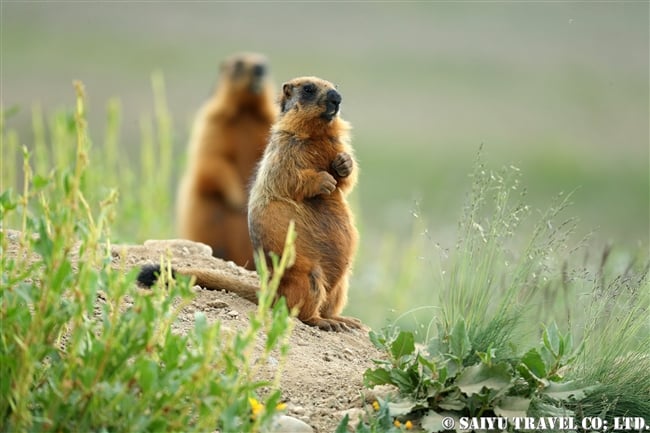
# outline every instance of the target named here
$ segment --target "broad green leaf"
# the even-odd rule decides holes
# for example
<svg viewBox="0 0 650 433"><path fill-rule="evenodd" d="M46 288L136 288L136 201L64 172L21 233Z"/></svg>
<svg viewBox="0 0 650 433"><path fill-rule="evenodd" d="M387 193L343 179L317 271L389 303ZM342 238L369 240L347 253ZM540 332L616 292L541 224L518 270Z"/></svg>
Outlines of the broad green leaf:
<svg viewBox="0 0 650 433"><path fill-rule="evenodd" d="M421 427L427 432L432 433L451 430L453 431L457 431L455 427L457 427L459 419L455 414L448 412L437 412L430 410L421 420ZM453 427L451 420L453 420Z"/></svg>
<svg viewBox="0 0 650 433"><path fill-rule="evenodd" d="M456 384L462 392L469 396L480 393L483 388L494 390L501 390L511 385L512 378L509 365L505 362L501 362L490 366L481 363L465 368L458 377Z"/></svg>
<svg viewBox="0 0 650 433"><path fill-rule="evenodd" d="M440 337L436 337L431 339L427 347L427 352L433 356L449 353L449 345L448 341L444 340L443 341Z"/></svg>
<svg viewBox="0 0 650 433"><path fill-rule="evenodd" d="M564 335L563 341L562 339L564 346L564 355L573 355L573 338L571 332L566 332L568 333Z"/></svg>
<svg viewBox="0 0 650 433"><path fill-rule="evenodd" d="M552 369L555 364L557 359L549 349L544 345L543 345L539 347L539 353L544 363L547 372L547 376L548 376L548 372Z"/></svg>
<svg viewBox="0 0 650 433"><path fill-rule="evenodd" d="M421 365L422 365L425 372L429 373L437 379L438 379L438 375L436 363L426 358L422 355L418 354L417 358L417 362Z"/></svg>
<svg viewBox="0 0 650 433"><path fill-rule="evenodd" d="M365 371L363 381L365 386L370 388L377 385L390 384L392 383L391 376L387 370L383 368L379 368L375 369L368 369Z"/></svg>
<svg viewBox="0 0 650 433"><path fill-rule="evenodd" d="M466 408L465 402L461 401L461 396L459 390L449 395L444 398L439 402L437 404L441 409L453 411L460 411Z"/></svg>
<svg viewBox="0 0 650 433"><path fill-rule="evenodd" d="M387 405L389 410L390 416L395 417L404 415L409 414L412 410L418 406L413 400L401 400L403 401L392 402L388 402Z"/></svg>
<svg viewBox="0 0 650 433"><path fill-rule="evenodd" d="M447 360L445 367L445 368L447 376L448 377L452 378L457 376L458 374L462 369L462 363L459 359L451 358Z"/></svg>
<svg viewBox="0 0 650 433"><path fill-rule="evenodd" d="M511 396L507 396L502 398L498 405L494 406L494 411L496 415L504 417L523 417L527 416L527 412L531 402L531 400L526 398Z"/></svg>
<svg viewBox="0 0 650 433"><path fill-rule="evenodd" d="M561 339L556 323L552 322L549 326L544 328L543 335L543 341L546 348L557 358L561 357Z"/></svg>
<svg viewBox="0 0 650 433"><path fill-rule="evenodd" d="M546 378L540 378L531 372L525 364L521 363L517 366L517 370L521 375L521 376L527 380L531 380L545 387L551 382Z"/></svg>
<svg viewBox="0 0 650 433"><path fill-rule="evenodd" d="M553 399L561 401L567 401L573 399L579 400L583 398L588 391L592 390L596 386L585 386L577 381L569 381L562 383L552 382L541 392L545 395Z"/></svg>
<svg viewBox="0 0 650 433"><path fill-rule="evenodd" d="M452 330L450 337L450 347L451 353L460 359L460 360L464 360L471 350L471 343L467 334L465 322L462 318L457 321Z"/></svg>
<svg viewBox="0 0 650 433"><path fill-rule="evenodd" d="M534 348L525 353L521 359L521 363L525 365L530 372L538 379L545 378L547 373L546 366L540 353Z"/></svg>
<svg viewBox="0 0 650 433"><path fill-rule="evenodd" d="M413 373L409 370L405 371L397 368L395 368L390 371L390 376L392 383L399 387L401 392L406 393L413 392L417 385L417 381L418 379L417 374Z"/></svg>
<svg viewBox="0 0 650 433"><path fill-rule="evenodd" d="M391 345L391 353L393 357L397 360L403 356L412 354L415 350L414 340L414 336L412 332L401 331L395 341Z"/></svg>

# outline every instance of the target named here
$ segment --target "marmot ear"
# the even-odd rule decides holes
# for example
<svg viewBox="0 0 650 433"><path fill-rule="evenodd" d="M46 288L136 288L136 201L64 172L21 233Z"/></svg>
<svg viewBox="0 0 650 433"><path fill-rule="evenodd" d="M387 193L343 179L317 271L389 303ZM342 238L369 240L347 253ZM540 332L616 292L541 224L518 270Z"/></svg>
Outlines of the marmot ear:
<svg viewBox="0 0 650 433"><path fill-rule="evenodd" d="M293 85L289 83L284 83L282 87L282 94L280 100L280 109L283 114L286 110L286 104L287 102L291 97L293 89Z"/></svg>
<svg viewBox="0 0 650 433"><path fill-rule="evenodd" d="M283 97L288 98L290 98L293 88L293 85L289 83L285 83L282 87L283 93Z"/></svg>

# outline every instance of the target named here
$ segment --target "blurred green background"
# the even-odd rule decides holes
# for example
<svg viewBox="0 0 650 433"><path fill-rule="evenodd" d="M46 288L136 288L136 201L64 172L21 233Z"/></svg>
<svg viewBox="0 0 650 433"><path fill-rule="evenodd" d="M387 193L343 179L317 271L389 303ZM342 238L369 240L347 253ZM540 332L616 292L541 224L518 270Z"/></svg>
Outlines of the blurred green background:
<svg viewBox="0 0 650 433"><path fill-rule="evenodd" d="M316 75L337 83L344 98L342 115L353 124L353 142L363 174L353 199L362 235L348 311L376 324L388 313L387 306L406 308L432 302L406 295L411 283L391 274L402 270L381 265L387 261L400 264L404 256L413 253L413 240L426 226L428 240L452 246L457 222L470 186L473 161L481 143L486 163L494 167L514 165L520 169L530 205L544 210L558 193L575 191L569 214L580 217L580 236L592 231L594 249L610 242L631 250L648 249L650 215L649 140L649 6L647 2L346 3L88 2L2 2L1 82L3 108L18 107L19 111L7 120L7 127L18 130L22 144L31 145L32 105L38 103L46 114L73 103L72 80L83 80L88 96L91 136L99 143L104 135L106 102L115 95L122 101L123 123L119 139L124 158L139 159L140 118L153 113L151 73L159 70L165 77L167 101L174 123L175 180L183 168L190 125L194 113L213 90L219 62L234 51L259 51L269 56L276 85L299 75ZM166 223L131 236L122 232L119 241L134 242L149 238L174 237L172 209L158 217ZM368 310L368 299L381 298L379 292L386 294L382 310ZM390 297L410 299L396 304ZM173 202L174 185L167 191Z"/></svg>

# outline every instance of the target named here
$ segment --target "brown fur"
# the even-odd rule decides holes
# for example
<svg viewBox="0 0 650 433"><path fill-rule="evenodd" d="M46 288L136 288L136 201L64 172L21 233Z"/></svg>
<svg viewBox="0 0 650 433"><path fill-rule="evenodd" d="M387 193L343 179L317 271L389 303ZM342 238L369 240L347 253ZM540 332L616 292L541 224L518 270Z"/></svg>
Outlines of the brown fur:
<svg viewBox="0 0 650 433"><path fill-rule="evenodd" d="M346 197L357 182L357 170L349 140L349 124L338 116L338 106L333 116L327 116L327 95L330 90L337 94L332 83L313 77L303 77L283 84L280 118L272 129L271 137L252 188L249 203L249 230L255 250L261 249L266 253L281 253L289 221L294 220L297 234L295 264L283 274L278 295L286 296L288 306L299 308L299 318L305 323L325 329L339 330L348 327L359 327L358 320L339 316L347 301L348 280L354 255L356 251L358 236ZM314 94L308 94L305 89L309 87L315 88Z"/></svg>
<svg viewBox="0 0 650 433"><path fill-rule="evenodd" d="M338 116L340 96L331 83L314 77L296 78L283 85L283 93L280 100L281 114L272 129L270 140L259 166L249 199L249 232L255 251L262 250L267 258L272 253L282 253L289 224L293 219L297 235L295 262L283 275L277 295L285 297L289 308L299 308L298 316L303 322L322 329L339 331L363 326L357 319L339 316L347 300L348 281L353 258L356 251L358 235L346 198L357 181L357 168L349 142L349 124ZM211 289L225 289L250 300L256 300L256 287L233 281L214 270L190 268L177 271L182 274L195 276L198 284ZM147 285L153 284L150 269L137 279Z"/></svg>
<svg viewBox="0 0 650 433"><path fill-rule="evenodd" d="M262 155L268 139L270 128L277 116L273 87L268 74L267 60L261 55L244 53L232 56L222 64L217 88L212 98L203 105L196 118L191 139L188 168L180 184L177 203L177 224L180 237L204 243L212 247L214 256L233 261L242 267L254 268L251 243L248 234L246 208L248 197L247 188L254 169Z"/></svg>

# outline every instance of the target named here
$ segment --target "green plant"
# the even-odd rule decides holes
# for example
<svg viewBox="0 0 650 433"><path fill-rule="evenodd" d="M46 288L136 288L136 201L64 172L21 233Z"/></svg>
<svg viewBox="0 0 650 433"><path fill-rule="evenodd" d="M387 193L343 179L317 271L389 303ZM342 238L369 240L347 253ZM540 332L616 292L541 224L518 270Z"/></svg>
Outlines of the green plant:
<svg viewBox="0 0 650 433"><path fill-rule="evenodd" d="M381 333L371 332L370 337L374 345L388 354L388 359L375 361L380 367L367 370L363 377L366 386L390 384L396 386L404 399L387 404L393 417L422 413L421 425L428 431L444 430L442 423L443 416L527 416L532 403L538 415L554 415L570 412L561 406L566 402L583 397L588 388L574 381L565 381L560 374L561 369L573 360L575 355L570 335L562 335L554 324L544 330L541 344L520 357L504 359L495 348L489 348L487 352L475 352L468 336L464 320L460 319L448 335L441 329L439 335L432 340L427 348L416 349L413 333L394 328Z"/></svg>
<svg viewBox="0 0 650 433"><path fill-rule="evenodd" d="M623 273L616 269L607 269L607 253L595 271L587 268L577 271L569 270L572 250L567 244L576 223L572 218L556 221L569 203L566 194L532 226L532 235L519 254L511 252L516 230L526 227L524 220L531 210L515 197L520 189L517 169L508 168L495 173L487 170L479 160L475 168L472 192L459 227L459 240L445 267L442 262L431 283L440 303L427 310L441 313L425 327L405 331L394 325L369 335L372 343L386 354L386 359L376 361L377 367L366 371L364 381L367 386L390 384L396 387L400 397L388 404L390 417L418 417L423 428L428 431L445 430L442 421L445 416L549 416L574 415L611 417L620 414L643 417L650 412L646 397L650 391L647 375L650 323L647 318L650 304L647 264L625 266ZM539 335L539 344L530 345L530 335ZM619 320L608 320L613 313Z"/></svg>
<svg viewBox="0 0 650 433"><path fill-rule="evenodd" d="M137 146L127 146L121 141L122 113L120 100L116 97L109 100L106 107L105 128L102 135L88 129L85 133L85 147L93 156L93 166L84 171L79 183L79 188L88 203L98 203L110 194L111 189L119 190L120 198L111 205L111 237L113 241L130 242L143 241L150 238L167 238L173 236L173 211L174 183L183 167L181 163L174 164L174 135L172 117L167 105L163 75L155 72L151 77L154 115L142 115L140 119L140 139ZM38 178L50 178L52 167L61 169L75 160L76 144L78 136L76 113L64 107L46 114L37 103L32 109L32 129L33 141L27 144L34 176ZM25 180L16 169L18 155L22 152L21 139L14 130L5 130L5 119L18 110L3 111L2 126L3 133L2 188L23 189ZM19 214L11 213L5 216L4 225L8 227L20 227Z"/></svg>
<svg viewBox="0 0 650 433"><path fill-rule="evenodd" d="M288 350L287 339L293 323L282 300L271 308L280 275L291 260L294 236L291 229L282 258L275 258L273 276L262 266L259 308L251 315L249 328L238 334L217 323L209 324L201 313L196 313L194 329L187 335L174 334L170 328L182 308L190 303L193 297L189 280L167 281L164 274L156 287L146 294L135 289L135 270L128 271L124 263L112 263L110 226L115 216L116 191L111 191L97 204L84 195L91 169L82 84L76 84L77 103L72 130L76 136L74 152L62 150L58 165L47 174L31 174L30 153L24 147L23 192L17 196L9 189L0 194L0 218L18 220L20 231L0 230L1 257L0 364L0 431L243 431L265 431L279 409L279 375L270 381L259 381L256 374L274 350L279 350L281 363ZM264 339L262 355L253 358L252 349L260 338ZM66 146L67 140L53 146Z"/></svg>

